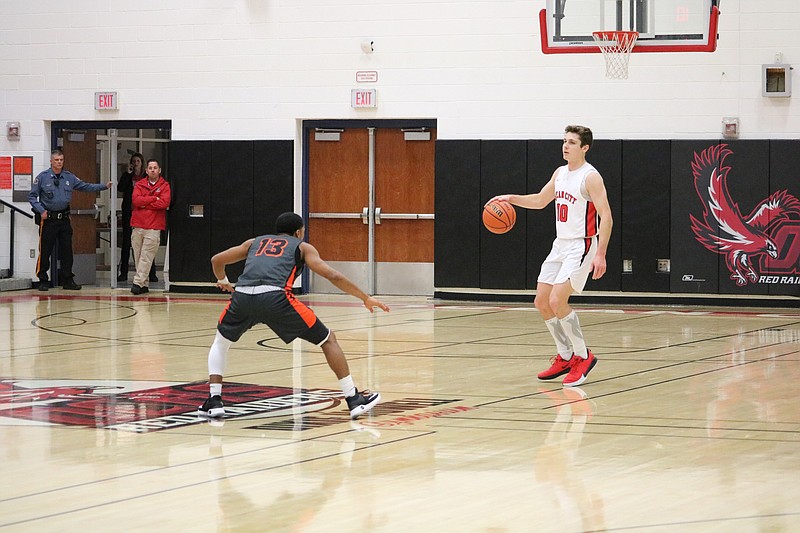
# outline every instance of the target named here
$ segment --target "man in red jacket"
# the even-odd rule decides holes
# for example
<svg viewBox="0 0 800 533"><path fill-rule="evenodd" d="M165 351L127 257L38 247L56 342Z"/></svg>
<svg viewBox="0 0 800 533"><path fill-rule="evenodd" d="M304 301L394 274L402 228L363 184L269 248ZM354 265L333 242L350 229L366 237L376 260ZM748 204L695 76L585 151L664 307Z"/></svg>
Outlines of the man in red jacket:
<svg viewBox="0 0 800 533"><path fill-rule="evenodd" d="M132 293L137 295L148 292L149 272L160 244L161 230L166 230L166 211L170 204L171 198L171 192L169 184L161 175L161 169L157 160L149 159L146 168L147 178L139 180L135 185L132 196L132 208L131 221L132 233L131 240L136 268L136 272L131 289Z"/></svg>

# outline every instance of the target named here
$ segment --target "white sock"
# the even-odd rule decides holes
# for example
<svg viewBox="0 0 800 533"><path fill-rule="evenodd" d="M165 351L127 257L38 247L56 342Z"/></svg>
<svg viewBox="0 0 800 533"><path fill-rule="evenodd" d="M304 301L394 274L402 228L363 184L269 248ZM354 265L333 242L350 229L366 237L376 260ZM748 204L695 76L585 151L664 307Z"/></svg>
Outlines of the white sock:
<svg viewBox="0 0 800 533"><path fill-rule="evenodd" d="M345 397L353 397L356 393L356 388L352 377L353 376L349 375L339 380L340 387L343 392Z"/></svg>
<svg viewBox="0 0 800 533"><path fill-rule="evenodd" d="M584 359L588 358L587 350L578 317L574 310L563 318L559 319L559 322L567 336L570 340L575 354Z"/></svg>
<svg viewBox="0 0 800 533"><path fill-rule="evenodd" d="M221 396L222 387L222 383L210 383L209 386L210 392L210 396Z"/></svg>
<svg viewBox="0 0 800 533"><path fill-rule="evenodd" d="M558 317L554 317L544 322L550 332L555 342L558 353L563 360L569 360L571 357L573 352L570 346L570 341L560 323Z"/></svg>

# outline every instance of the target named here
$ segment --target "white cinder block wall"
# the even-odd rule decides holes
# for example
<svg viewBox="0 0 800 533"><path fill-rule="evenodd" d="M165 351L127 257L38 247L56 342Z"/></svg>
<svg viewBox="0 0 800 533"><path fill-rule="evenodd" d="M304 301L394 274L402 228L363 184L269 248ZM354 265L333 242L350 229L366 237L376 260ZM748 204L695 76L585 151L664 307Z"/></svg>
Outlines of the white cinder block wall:
<svg viewBox="0 0 800 533"><path fill-rule="evenodd" d="M761 64L772 63L779 51L786 63L800 65L800 3L796 0L722 0L718 50L712 54L634 54L628 81L606 80L601 55L543 55L540 51L537 16L545 0L237 0L39 1L0 0L0 126L11 120L21 121L22 139L13 142L0 135L0 155L33 155L35 174L48 166L50 122L56 120L106 120L171 119L173 139L297 139L298 120L310 118L436 118L439 139L507 139L558 138L566 122L590 124L598 138L650 139L719 138L723 116L739 116L742 138L800 138L800 95L782 99L761 97ZM378 70L378 109L354 111L349 104L357 70ZM16 234L15 275L35 277L29 251L37 245L36 227L20 222ZM118 91L121 109L111 112L94 111L94 91ZM0 214L0 269L9 263L8 212ZM367 56L359 45L373 39L375 52ZM11 201L11 191L3 189L0 198Z"/></svg>

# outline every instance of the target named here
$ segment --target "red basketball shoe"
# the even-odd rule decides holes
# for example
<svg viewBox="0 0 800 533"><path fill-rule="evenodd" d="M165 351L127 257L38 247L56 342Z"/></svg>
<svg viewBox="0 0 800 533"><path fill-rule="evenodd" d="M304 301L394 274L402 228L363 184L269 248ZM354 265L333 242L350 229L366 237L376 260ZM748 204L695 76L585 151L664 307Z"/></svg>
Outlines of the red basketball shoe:
<svg viewBox="0 0 800 533"><path fill-rule="evenodd" d="M585 381L588 374L596 364L597 360L591 351L587 349L588 357L585 359L575 355L570 359L571 367L568 374L561 384L566 387L573 387L581 384Z"/></svg>
<svg viewBox="0 0 800 533"><path fill-rule="evenodd" d="M570 372L571 367L571 363L575 358L574 353L569 360L565 360L559 355L557 355L551 359L551 367L537 375L538 379L543 380L550 380Z"/></svg>

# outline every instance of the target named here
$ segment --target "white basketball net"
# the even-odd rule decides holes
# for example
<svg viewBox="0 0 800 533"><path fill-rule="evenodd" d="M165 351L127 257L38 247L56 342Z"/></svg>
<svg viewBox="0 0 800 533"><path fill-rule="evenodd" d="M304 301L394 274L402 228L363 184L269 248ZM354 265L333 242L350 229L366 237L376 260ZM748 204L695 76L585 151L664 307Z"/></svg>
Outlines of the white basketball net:
<svg viewBox="0 0 800 533"><path fill-rule="evenodd" d="M628 64L631 52L640 33L633 31L601 31L592 33L597 46L599 47L604 57L606 64L606 77L610 79L628 79Z"/></svg>

